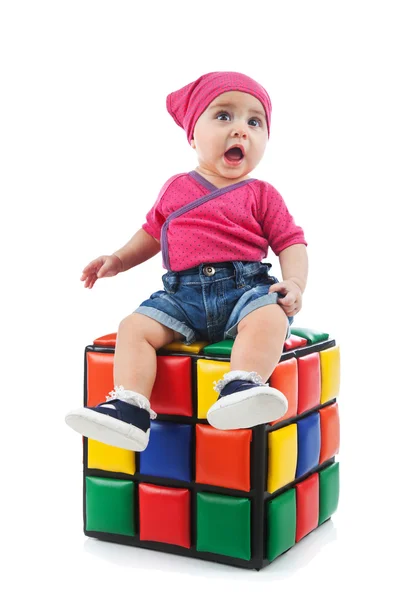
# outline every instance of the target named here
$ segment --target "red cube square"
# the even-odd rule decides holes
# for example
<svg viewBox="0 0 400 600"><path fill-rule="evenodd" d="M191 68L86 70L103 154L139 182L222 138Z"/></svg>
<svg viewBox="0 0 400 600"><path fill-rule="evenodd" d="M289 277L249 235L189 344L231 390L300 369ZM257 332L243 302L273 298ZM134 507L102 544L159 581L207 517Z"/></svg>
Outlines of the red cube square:
<svg viewBox="0 0 400 600"><path fill-rule="evenodd" d="M321 383L320 360L320 355L318 351L298 358L298 409L297 413L300 414L317 406L320 404L321 396Z"/></svg>
<svg viewBox="0 0 400 600"><path fill-rule="evenodd" d="M140 540L144 540L160 542L181 546L189 549L191 545L190 534L190 490L183 488L173 488L143 483L139 483L139 526Z"/></svg>
<svg viewBox="0 0 400 600"><path fill-rule="evenodd" d="M160 414L187 416L193 416L193 410L192 405L191 360L191 356L157 356L157 373L150 400L152 409Z"/></svg>
<svg viewBox="0 0 400 600"><path fill-rule="evenodd" d="M296 504L297 508L296 521L296 543L318 526L319 512L319 478L318 473L315 473L295 486L296 492Z"/></svg>

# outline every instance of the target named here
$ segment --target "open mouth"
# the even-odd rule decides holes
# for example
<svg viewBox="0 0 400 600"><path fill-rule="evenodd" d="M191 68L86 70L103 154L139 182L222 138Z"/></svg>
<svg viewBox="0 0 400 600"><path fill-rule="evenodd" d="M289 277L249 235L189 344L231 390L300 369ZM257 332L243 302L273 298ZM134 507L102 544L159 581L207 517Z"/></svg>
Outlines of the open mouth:
<svg viewBox="0 0 400 600"><path fill-rule="evenodd" d="M224 156L226 161L230 164L240 164L244 157L244 152L241 146L235 146L230 148L225 152Z"/></svg>

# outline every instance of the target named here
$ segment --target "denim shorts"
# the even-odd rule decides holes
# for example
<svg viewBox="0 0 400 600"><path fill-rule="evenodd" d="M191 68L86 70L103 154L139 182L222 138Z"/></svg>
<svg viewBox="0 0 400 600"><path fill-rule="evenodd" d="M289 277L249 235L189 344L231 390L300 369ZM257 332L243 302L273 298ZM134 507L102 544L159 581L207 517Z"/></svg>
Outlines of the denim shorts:
<svg viewBox="0 0 400 600"><path fill-rule="evenodd" d="M181 271L167 271L162 277L164 289L155 292L133 312L146 315L184 336L183 344L189 345L196 341L209 341L213 343L228 339L234 339L238 332L238 323L249 313L263 306L276 303L281 294L269 292L269 287L280 280L269 274L271 263L234 261L232 262L202 263L195 267ZM288 317L288 327L286 339L290 336L290 327L294 317Z"/></svg>

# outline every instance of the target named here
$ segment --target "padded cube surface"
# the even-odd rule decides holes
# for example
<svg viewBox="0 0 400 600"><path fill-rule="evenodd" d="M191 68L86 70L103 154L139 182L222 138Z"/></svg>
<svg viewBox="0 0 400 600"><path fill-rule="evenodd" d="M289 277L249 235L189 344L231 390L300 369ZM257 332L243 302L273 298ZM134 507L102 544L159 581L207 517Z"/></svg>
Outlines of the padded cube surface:
<svg viewBox="0 0 400 600"><path fill-rule="evenodd" d="M296 507L297 511L296 524L296 542L300 541L305 536L318 526L319 514L319 478L318 473L314 473L303 481L299 483L295 486L296 492Z"/></svg>
<svg viewBox="0 0 400 600"><path fill-rule="evenodd" d="M340 442L340 429L338 405L335 401L335 404L320 409L321 431L321 448L319 460L320 464L329 459L339 452Z"/></svg>
<svg viewBox="0 0 400 600"><path fill-rule="evenodd" d="M250 500L246 498L237 498L218 494L204 493L197 493L197 539L196 546L197 550L230 556L250 561L251 555L250 532Z"/></svg>
<svg viewBox="0 0 400 600"><path fill-rule="evenodd" d="M223 375L230 371L230 363L221 361L199 359L197 362L198 398L198 413L197 417L200 419L205 419L209 409L217 400L219 393L213 389L213 382L222 379Z"/></svg>
<svg viewBox="0 0 400 600"><path fill-rule="evenodd" d="M250 491L250 444L252 437L252 429L222 431L206 425L196 425L196 482L246 491Z"/></svg>
<svg viewBox="0 0 400 600"><path fill-rule="evenodd" d="M163 345L163 350L167 351L176 352L184 352L188 354L199 354L208 343L207 341L196 341L189 345L184 344L183 341L176 340L176 341L170 343L164 346Z"/></svg>
<svg viewBox="0 0 400 600"><path fill-rule="evenodd" d="M267 502L266 509L267 528L266 545L266 556L270 562L293 546L295 544L296 526L296 497L294 489L290 489Z"/></svg>
<svg viewBox="0 0 400 600"><path fill-rule="evenodd" d="M321 392L321 382L320 359L320 355L318 351L298 358L298 415L317 406L320 404Z"/></svg>
<svg viewBox="0 0 400 600"><path fill-rule="evenodd" d="M190 491L187 489L164 487L150 484L140 483L139 488L140 539L178 545L189 549L191 544L190 537Z"/></svg>
<svg viewBox="0 0 400 600"><path fill-rule="evenodd" d="M192 416L192 397L191 374L191 358L183 356L157 356L157 373L153 389L150 398L152 409L159 414Z"/></svg>
<svg viewBox="0 0 400 600"><path fill-rule="evenodd" d="M297 424L291 424L275 431L268 433L268 465L267 492L272 493L294 480L295 476L297 461Z"/></svg>
<svg viewBox="0 0 400 600"><path fill-rule="evenodd" d="M152 420L150 430L150 440L148 446L140 455L140 473L150 475L188 481L192 481L192 437L193 429L191 425L162 422Z"/></svg>
<svg viewBox="0 0 400 600"><path fill-rule="evenodd" d="M225 339L227 340L222 340L216 343L208 344L204 347L203 351L205 355L224 355L230 357L231 353L234 341L235 340L229 339Z"/></svg>
<svg viewBox="0 0 400 600"><path fill-rule="evenodd" d="M335 463L319 472L319 524L321 524L329 518L337 510L339 498L339 463Z"/></svg>
<svg viewBox="0 0 400 600"><path fill-rule="evenodd" d="M86 352L87 382L87 406L90 407L96 406L105 401L108 394L114 389L113 376L113 368L114 354L112 353L100 352Z"/></svg>
<svg viewBox="0 0 400 600"><path fill-rule="evenodd" d="M83 439L85 484L84 517L86 535L134 546L258 570L284 553L332 516L338 505L339 493L339 465L332 462L339 449L339 417L336 399L339 392L340 353L329 335L315 330L292 327L291 335L284 345L284 352L269 380L270 385L282 391L288 399L289 409L281 419L259 427L224 431L211 427L206 420L207 412L219 397L213 385L230 371L233 340L222 340L216 343L199 341L187 346L181 340L169 344L157 351L157 373L150 401L159 418L151 423L150 441L145 451L136 453L88 439ZM113 388L113 370L116 333L97 339L85 352L85 406L95 406L104 401Z"/></svg>
<svg viewBox="0 0 400 600"><path fill-rule="evenodd" d="M336 346L320 352L321 372L321 403L324 403L337 397L339 393L340 385L340 346Z"/></svg>
<svg viewBox="0 0 400 600"><path fill-rule="evenodd" d="M131 451L108 445L92 439L88 439L88 460L87 465L89 469L96 469L113 472L118 472L133 475L135 472L135 453Z"/></svg>
<svg viewBox="0 0 400 600"><path fill-rule="evenodd" d="M132 536L135 535L134 516L134 482L95 477L86 477L86 530L102 532Z"/></svg>
<svg viewBox="0 0 400 600"><path fill-rule="evenodd" d="M115 348L116 344L117 333L113 331L113 333L105 335L95 339L93 342L94 347L95 346L106 347L111 347Z"/></svg>
<svg viewBox="0 0 400 600"><path fill-rule="evenodd" d="M307 340L308 344L314 344L319 342L326 341L329 337L329 333L322 332L309 328L291 327L291 332L292 334L303 338Z"/></svg>
<svg viewBox="0 0 400 600"><path fill-rule="evenodd" d="M300 477L318 465L319 461L320 449L321 442L320 437L320 419L319 412L314 412L304 418L299 420L297 424L298 452L298 456L296 472L296 478Z"/></svg>
<svg viewBox="0 0 400 600"><path fill-rule="evenodd" d="M279 422L290 418L297 414L298 398L298 381L297 362L296 358L292 358L278 364L271 375L269 382L271 387L278 389L285 395L288 401L288 409L285 415L279 419L270 423L273 425Z"/></svg>
<svg viewBox="0 0 400 600"><path fill-rule="evenodd" d="M298 336L292 334L285 342L284 345L284 350L287 351L293 350L307 345L307 340Z"/></svg>

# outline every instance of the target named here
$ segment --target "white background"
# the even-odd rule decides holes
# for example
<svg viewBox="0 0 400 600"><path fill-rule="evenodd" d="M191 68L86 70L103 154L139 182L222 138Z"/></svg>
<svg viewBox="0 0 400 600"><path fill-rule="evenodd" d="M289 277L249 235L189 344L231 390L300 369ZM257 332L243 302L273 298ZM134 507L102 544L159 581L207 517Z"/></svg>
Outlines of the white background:
<svg viewBox="0 0 400 600"><path fill-rule="evenodd" d="M393 491L398 472L397 431L399 412L397 341L398 286L399 120L398 57L400 52L395 2L319 1L207 2L49 1L23 2L12 0L0 3L0 76L2 381L2 528L3 566L10 578L9 599L32 593L37 597L117 598L169 592L175 596L275 594L281 597L336 597L341 593L378 592L392 598L396 591L386 592L395 576L399 506ZM64 413L82 403L83 349L97 337L116 331L120 321L161 285L161 255L115 278L100 280L91 291L80 282L81 269L94 257L116 251L140 228L162 185L171 175L196 167L196 155L164 107L166 95L205 73L217 70L239 70L264 84L272 99L271 137L263 161L252 175L270 182L281 192L308 242L310 269L303 307L294 324L328 331L342 347L342 381L339 402L342 426L340 507L334 518L260 573L165 554L118 546L85 538L82 532L81 439L64 425ZM278 258L272 254L268 258L280 278Z"/></svg>

